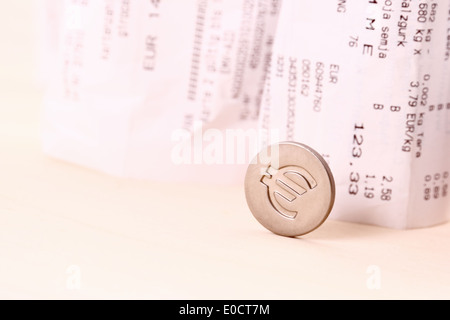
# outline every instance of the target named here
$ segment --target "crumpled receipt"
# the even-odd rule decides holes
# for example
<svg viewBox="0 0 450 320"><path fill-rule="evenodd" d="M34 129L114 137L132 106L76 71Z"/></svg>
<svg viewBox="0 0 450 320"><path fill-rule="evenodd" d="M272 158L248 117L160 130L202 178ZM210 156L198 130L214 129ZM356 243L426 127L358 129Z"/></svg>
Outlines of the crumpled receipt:
<svg viewBox="0 0 450 320"><path fill-rule="evenodd" d="M323 155L333 172L336 183L336 202L330 218L397 228L425 227L447 221L449 209L450 137L450 0L399 1L379 0L326 2L299 0L150 0L40 0L39 13L50 18L41 20L43 38L53 40L43 42L42 68L47 88L45 104L43 146L48 155L121 177L170 181L191 181L209 183L242 183L247 164L262 146L281 141L295 141L307 144Z"/></svg>

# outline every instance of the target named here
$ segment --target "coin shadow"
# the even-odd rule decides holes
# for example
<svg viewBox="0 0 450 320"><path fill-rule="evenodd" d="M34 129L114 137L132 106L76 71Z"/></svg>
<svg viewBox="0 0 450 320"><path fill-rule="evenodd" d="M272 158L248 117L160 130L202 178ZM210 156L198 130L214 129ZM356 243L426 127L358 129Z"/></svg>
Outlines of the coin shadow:
<svg viewBox="0 0 450 320"><path fill-rule="evenodd" d="M405 230L395 230L371 225L339 221L332 220L328 220L321 226L315 230L308 234L294 238L301 240L340 239L376 237L397 232L401 232Z"/></svg>

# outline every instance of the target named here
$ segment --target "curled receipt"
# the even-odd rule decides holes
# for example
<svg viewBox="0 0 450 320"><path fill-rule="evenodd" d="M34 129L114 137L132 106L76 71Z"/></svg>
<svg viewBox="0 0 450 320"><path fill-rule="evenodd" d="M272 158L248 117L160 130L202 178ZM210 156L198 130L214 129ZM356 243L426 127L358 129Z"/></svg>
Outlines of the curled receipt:
<svg viewBox="0 0 450 320"><path fill-rule="evenodd" d="M231 0L147 0L44 0L47 5L58 9L63 16L59 25L45 28L57 32L59 41L54 58L46 60L56 71L50 81L46 103L43 143L45 151L49 155L118 176L142 179L198 181L213 183L235 183L243 179L246 163L244 157L230 157L230 152L208 152L208 142L228 130L233 133L256 128L267 66L269 62L279 10L279 1ZM232 146L227 150L237 149Z"/></svg>
<svg viewBox="0 0 450 320"><path fill-rule="evenodd" d="M335 176L337 192L333 218L397 228L408 228L428 226L446 221L449 208L448 184L450 179L450 1L373 1L335 1L326 5L318 1L284 0L275 38L271 70L266 80L266 87L261 109L260 125L263 130L279 128L284 139L300 141L320 150L328 161Z"/></svg>
<svg viewBox="0 0 450 320"><path fill-rule="evenodd" d="M449 202L448 190L450 165L450 0L401 1L379 0L352 1L260 0L148 0L40 0L51 19L41 19L49 46L42 70L52 70L51 75L41 76L48 82L43 141L45 152L52 156L121 177L175 181L200 181L210 183L242 183L247 163L258 148L273 142L288 140L304 143L321 152L334 174L336 183L336 202L331 218L398 228L425 227L448 220ZM258 132L256 149L246 151L244 162L238 151L249 132Z"/></svg>

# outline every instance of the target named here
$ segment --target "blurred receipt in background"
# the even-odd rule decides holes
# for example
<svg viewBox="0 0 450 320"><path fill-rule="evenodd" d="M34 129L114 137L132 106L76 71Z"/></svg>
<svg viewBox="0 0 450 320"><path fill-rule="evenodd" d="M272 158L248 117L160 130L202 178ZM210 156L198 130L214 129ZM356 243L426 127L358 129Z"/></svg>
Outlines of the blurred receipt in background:
<svg viewBox="0 0 450 320"><path fill-rule="evenodd" d="M319 151L330 165L336 180L336 202L331 218L398 228L428 227L449 220L450 142L450 0L409 1L405 0L322 1L288 0L39 0L37 10L41 51L41 76L46 88L43 144L48 155L117 176L141 179L214 183L242 183L247 163L261 147L270 143L288 140L307 144Z"/></svg>

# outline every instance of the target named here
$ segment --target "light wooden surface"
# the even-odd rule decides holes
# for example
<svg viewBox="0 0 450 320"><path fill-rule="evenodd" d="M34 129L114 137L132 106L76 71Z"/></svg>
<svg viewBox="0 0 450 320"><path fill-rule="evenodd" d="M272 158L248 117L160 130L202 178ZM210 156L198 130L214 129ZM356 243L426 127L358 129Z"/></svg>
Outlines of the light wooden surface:
<svg viewBox="0 0 450 320"><path fill-rule="evenodd" d="M319 229L301 239L293 239L276 236L262 228L251 215L246 206L242 187L220 187L167 184L121 180L47 158L40 152L39 135L40 92L23 86L24 92L10 85L10 92L1 96L0 130L0 298L155 298L230 299L377 298L450 298L450 224L424 229L401 231L329 220Z"/></svg>
<svg viewBox="0 0 450 320"><path fill-rule="evenodd" d="M3 34L10 42L10 51L1 53L0 84L0 298L53 299L131 299L324 299L328 298L385 299L450 299L450 223L426 229L401 231L329 220L318 230L300 239L285 238L273 235L258 224L247 209L242 188L193 185L178 185L120 180L72 165L47 158L40 152L39 129L42 92L33 86L29 73L34 66L28 58L31 40L27 29L14 37ZM2 24L15 23L11 18ZM27 6L15 4L23 10Z"/></svg>

